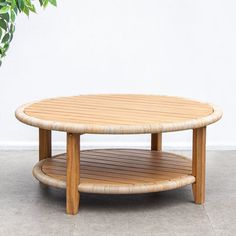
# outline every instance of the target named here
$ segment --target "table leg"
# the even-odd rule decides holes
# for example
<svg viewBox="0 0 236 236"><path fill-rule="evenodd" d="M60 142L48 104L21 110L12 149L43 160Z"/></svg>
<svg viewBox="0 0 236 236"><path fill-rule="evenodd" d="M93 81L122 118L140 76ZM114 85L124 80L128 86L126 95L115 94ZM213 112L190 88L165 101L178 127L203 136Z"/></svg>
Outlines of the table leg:
<svg viewBox="0 0 236 236"><path fill-rule="evenodd" d="M39 161L44 160L42 159L50 158L52 154L51 147L51 130L39 129Z"/></svg>
<svg viewBox="0 0 236 236"><path fill-rule="evenodd" d="M198 128L193 130L193 142L192 163L192 173L194 177L195 175L195 182L192 186L195 204L201 204L205 202L205 163L206 143L206 127L202 127L204 128Z"/></svg>
<svg viewBox="0 0 236 236"><path fill-rule="evenodd" d="M80 172L79 174L80 168L80 135L78 134L67 133L67 173L66 194L66 210L67 214L69 214L74 215L78 213L79 201L80 196L79 195L78 188L79 180Z"/></svg>
<svg viewBox="0 0 236 236"><path fill-rule="evenodd" d="M155 133L151 134L151 150L161 151L162 149L162 133Z"/></svg>

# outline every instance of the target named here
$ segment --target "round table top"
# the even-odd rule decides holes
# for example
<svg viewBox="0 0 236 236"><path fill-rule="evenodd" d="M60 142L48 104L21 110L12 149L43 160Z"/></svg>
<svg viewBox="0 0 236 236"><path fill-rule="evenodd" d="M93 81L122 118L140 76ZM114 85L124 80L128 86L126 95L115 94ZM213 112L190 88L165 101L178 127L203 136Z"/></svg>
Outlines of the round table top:
<svg viewBox="0 0 236 236"><path fill-rule="evenodd" d="M137 95L114 94L110 95L85 95L66 97L53 98L27 104L22 106L16 110L16 118L26 124L44 129L62 131L74 133L107 134L131 134L154 133L191 129L203 127L215 122L221 118L222 114L221 110L215 106L197 101L178 97L151 95Z"/></svg>

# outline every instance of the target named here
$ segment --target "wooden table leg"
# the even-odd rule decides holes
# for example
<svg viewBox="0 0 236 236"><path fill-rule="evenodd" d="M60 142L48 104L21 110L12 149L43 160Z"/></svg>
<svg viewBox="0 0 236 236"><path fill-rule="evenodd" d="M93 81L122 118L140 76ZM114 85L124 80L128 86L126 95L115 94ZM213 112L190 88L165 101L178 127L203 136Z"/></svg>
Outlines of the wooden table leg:
<svg viewBox="0 0 236 236"><path fill-rule="evenodd" d="M162 133L155 133L151 134L151 150L161 151L162 149Z"/></svg>
<svg viewBox="0 0 236 236"><path fill-rule="evenodd" d="M193 131L193 142L192 163L192 173L196 180L192 187L193 187L193 190L194 200L196 204L203 204L205 201L205 163L206 143L206 127L195 129Z"/></svg>
<svg viewBox="0 0 236 236"><path fill-rule="evenodd" d="M51 145L51 130L49 130L39 129L39 161L44 160L42 159L50 158L52 156Z"/></svg>
<svg viewBox="0 0 236 236"><path fill-rule="evenodd" d="M80 173L79 175L80 167L80 135L78 134L67 133L67 173L66 194L66 210L67 214L69 214L74 215L78 213L79 202L79 198L80 198L78 190L79 179Z"/></svg>

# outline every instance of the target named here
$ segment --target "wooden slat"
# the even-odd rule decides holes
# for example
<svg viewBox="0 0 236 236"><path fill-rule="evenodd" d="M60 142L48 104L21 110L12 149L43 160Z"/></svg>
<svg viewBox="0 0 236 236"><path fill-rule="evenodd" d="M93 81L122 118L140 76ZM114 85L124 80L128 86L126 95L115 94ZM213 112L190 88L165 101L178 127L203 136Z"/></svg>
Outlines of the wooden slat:
<svg viewBox="0 0 236 236"><path fill-rule="evenodd" d="M145 152L148 150L144 150L140 149L139 150L135 149L109 149L101 150L97 149L96 151L96 155L100 153L105 154L103 155L107 154L117 155L117 154L123 157L127 157L127 159L132 158L130 157L135 156L135 158L139 158L143 159L143 157L155 161L156 159L156 158L161 160L164 161L173 160L173 156L175 156L176 160L179 162L187 162L186 157L183 157L179 155L177 155L173 153L163 152L159 152L153 151ZM89 151L93 152L93 150L88 150L87 149L86 154L90 152Z"/></svg>
<svg viewBox="0 0 236 236"><path fill-rule="evenodd" d="M91 163L100 164L104 164L108 166L110 165L114 166L129 167L134 167L140 170L147 168L151 169L155 171L158 167L159 171L161 170L166 171L166 169L172 169L172 172L179 172L188 170L191 171L191 167L189 164L189 160L183 158L177 155L173 154L165 153L161 155L157 152L148 152L149 158L147 154L142 156L144 157L139 156L137 151L129 155L130 150L120 150L120 149L115 152L111 150L110 152L106 150L96 150L96 152L92 151L87 151L82 152L81 157L81 162L88 164L93 164ZM50 162L54 162L53 166L54 165L63 166L66 158L64 154L56 157L56 159L52 160L48 160L48 166L53 164ZM168 160L165 160L167 156L172 158ZM148 153L145 149L144 153ZM156 156L153 154L156 153ZM142 150L141 154L143 154Z"/></svg>
<svg viewBox="0 0 236 236"><path fill-rule="evenodd" d="M140 106L140 104L132 107L132 108L128 106L120 106L123 104L119 104L119 106L115 106L113 102L109 107L106 102L102 107L100 103L95 106L96 105L89 104L89 106L85 104L75 104L77 105L61 103L55 104L42 104L38 103L40 104L35 104L34 108L32 107L28 107L27 110L29 112L35 112L35 108L36 106L39 113L43 111L46 113L52 111L56 113L54 114L60 113L61 109L61 105L68 106L68 108L67 113L74 114L72 113L79 114L78 109L83 109L83 113L88 115L92 112L90 111L96 110L96 114L101 114L101 115L105 112L110 111L109 115L117 115L122 112L126 111L127 112L123 114L123 116L133 114L133 115L137 114L141 117L146 117L147 115L151 116L156 114L156 109L160 110L159 115L160 116L162 116L168 114L178 115L186 118L191 117L190 111L194 112L197 115L210 110L204 109L200 109L196 111L196 108L192 107L188 108L190 109L183 108L180 110L178 110L178 107L172 105L172 106L165 107L167 106L159 106L151 108L143 107L145 106ZM172 109L172 111L169 110Z"/></svg>
<svg viewBox="0 0 236 236"><path fill-rule="evenodd" d="M104 174L109 173L107 174L113 173L126 176L132 176L148 178L152 178L157 179L157 178L162 179L167 179L165 178L169 176L176 177L180 175L175 173L171 173L161 174L164 172L159 173L151 172L147 172L131 171L128 172L127 169L123 168L118 169L113 167L114 168L106 167L106 172L104 172L104 167L96 165L97 166L85 165L83 167L83 172L82 170L81 176L83 179L83 174L89 174L92 170L94 174L95 173L99 172L99 174ZM61 167L57 167L53 166L54 167L44 166L42 170L48 174L57 174L57 173L64 176L65 172L65 169ZM191 174L191 172L188 173Z"/></svg>
<svg viewBox="0 0 236 236"><path fill-rule="evenodd" d="M165 177L171 176L175 177L186 173L191 174L191 170L187 171L186 170L181 172L168 172L168 168L166 171L162 171L164 170L158 168L158 171L156 170L132 168L131 167L112 165L105 165L105 166L99 163L94 163L82 162L83 167L81 173L81 177L84 173L88 173L89 171L93 172L94 171L104 173L117 173L126 175L137 176L150 177L154 177L167 178ZM54 162L46 166L43 166L43 170L47 173L52 173L57 172L64 173L66 168L63 166L59 166ZM106 172L104 172L104 167L106 170Z"/></svg>
<svg viewBox="0 0 236 236"><path fill-rule="evenodd" d="M103 157L101 153L98 156L97 153L87 154L86 152L82 152L81 162L90 163L101 163L113 165L129 166L133 166L137 168L144 168L146 167L155 169L158 168L164 167L172 169L181 170L191 170L191 168L189 165L189 161L187 160L183 162L178 163L178 160L174 159L171 161L166 162L157 158L156 159L152 158L151 160L146 160L145 157L141 161L140 158L135 159L134 155L128 159L129 158L122 158L121 155L118 156L112 153L111 156L107 156L105 153ZM53 160L48 160L49 163L54 161L55 165L59 162L60 163L64 163L64 156L60 156ZM175 160L175 162L172 161Z"/></svg>
<svg viewBox="0 0 236 236"><path fill-rule="evenodd" d="M102 170L103 172L104 168L107 170L117 171L116 170L120 171L122 170L126 171L130 173L136 173L139 175L148 174L162 176L177 176L180 174L186 173L186 170L183 171L179 170L173 170L172 168L171 173L169 167L168 169L164 168L158 168L158 172L157 173L157 169L147 168L137 167L124 165L120 165L105 163L91 162L85 161L81 161L81 163L84 169L88 168L92 170L93 167L99 168L99 166ZM47 162L47 166L43 166L43 171L46 169L52 169L65 170L66 168L64 163L59 163L55 161L52 163ZM191 174L191 170L190 169L188 173Z"/></svg>

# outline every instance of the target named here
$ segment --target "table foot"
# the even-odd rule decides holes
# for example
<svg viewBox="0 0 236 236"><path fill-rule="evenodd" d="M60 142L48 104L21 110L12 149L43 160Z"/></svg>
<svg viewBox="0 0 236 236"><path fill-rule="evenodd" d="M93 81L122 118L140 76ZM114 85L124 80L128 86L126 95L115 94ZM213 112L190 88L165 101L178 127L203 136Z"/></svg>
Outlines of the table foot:
<svg viewBox="0 0 236 236"><path fill-rule="evenodd" d="M151 150L160 151L162 150L162 133L152 133L151 136Z"/></svg>
<svg viewBox="0 0 236 236"><path fill-rule="evenodd" d="M78 212L80 195L78 191L79 178L80 160L80 136L81 135L77 134L68 133L67 136L67 166L66 171L67 169L66 182L66 210L67 214L76 215Z"/></svg>
<svg viewBox="0 0 236 236"><path fill-rule="evenodd" d="M40 161L47 158L51 157L52 153L51 146L51 130L39 129L39 161Z"/></svg>
<svg viewBox="0 0 236 236"><path fill-rule="evenodd" d="M194 200L196 204L203 204L205 201L205 162L206 142L206 127L195 129L193 131L193 142L192 171L192 175L195 176L195 184L194 182L192 186L193 192Z"/></svg>

